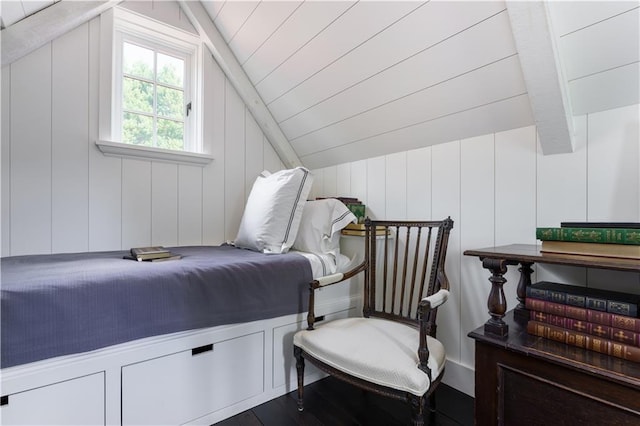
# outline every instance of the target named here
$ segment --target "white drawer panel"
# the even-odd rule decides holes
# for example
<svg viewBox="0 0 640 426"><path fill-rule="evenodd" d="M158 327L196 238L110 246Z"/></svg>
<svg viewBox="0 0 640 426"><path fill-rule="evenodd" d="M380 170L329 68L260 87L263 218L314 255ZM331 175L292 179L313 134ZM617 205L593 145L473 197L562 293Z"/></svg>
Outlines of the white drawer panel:
<svg viewBox="0 0 640 426"><path fill-rule="evenodd" d="M189 350L126 366L122 370L122 420L124 425L139 424L181 424L228 406L263 392L264 384L264 332L258 332L205 346L193 351Z"/></svg>
<svg viewBox="0 0 640 426"><path fill-rule="evenodd" d="M104 373L100 372L91 375L57 383L2 397L6 398L6 404L0 407L1 425L104 425L105 419Z"/></svg>

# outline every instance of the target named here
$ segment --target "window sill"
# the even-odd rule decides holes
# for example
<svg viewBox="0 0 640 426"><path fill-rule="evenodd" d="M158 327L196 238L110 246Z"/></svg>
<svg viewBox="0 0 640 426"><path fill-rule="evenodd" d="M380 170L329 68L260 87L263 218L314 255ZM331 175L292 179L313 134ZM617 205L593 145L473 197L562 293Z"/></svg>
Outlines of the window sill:
<svg viewBox="0 0 640 426"><path fill-rule="evenodd" d="M211 155L193 152L179 151L127 144L119 142L105 141L96 141L96 145L104 155L111 156L144 160L159 161L204 166L210 163L214 159Z"/></svg>

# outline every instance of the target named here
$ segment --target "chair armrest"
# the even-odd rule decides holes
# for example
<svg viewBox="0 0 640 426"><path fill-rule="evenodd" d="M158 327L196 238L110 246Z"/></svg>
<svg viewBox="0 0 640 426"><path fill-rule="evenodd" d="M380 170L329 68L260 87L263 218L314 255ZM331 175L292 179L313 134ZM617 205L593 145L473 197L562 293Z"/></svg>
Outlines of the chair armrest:
<svg viewBox="0 0 640 426"><path fill-rule="evenodd" d="M420 331L418 353L419 363L419 368L423 371L428 374L432 380L431 371L428 366L429 352L427 341L427 336L431 335L435 338L435 316L430 315L431 311L446 302L449 296L449 290L442 288L439 291L421 300L418 307L419 333Z"/></svg>
<svg viewBox="0 0 640 426"><path fill-rule="evenodd" d="M429 309L435 308L441 305L447 301L450 294L448 290L444 289L440 289L439 291L435 293L430 296L426 297L421 300L421 304L427 302Z"/></svg>
<svg viewBox="0 0 640 426"><path fill-rule="evenodd" d="M367 265L366 261L364 261L354 268L346 272L333 274L316 279L311 282L309 286L309 302L307 319L308 325L307 330L313 330L315 319L315 309L314 304L315 296L314 290L319 288L324 287L342 282L352 277L365 270Z"/></svg>

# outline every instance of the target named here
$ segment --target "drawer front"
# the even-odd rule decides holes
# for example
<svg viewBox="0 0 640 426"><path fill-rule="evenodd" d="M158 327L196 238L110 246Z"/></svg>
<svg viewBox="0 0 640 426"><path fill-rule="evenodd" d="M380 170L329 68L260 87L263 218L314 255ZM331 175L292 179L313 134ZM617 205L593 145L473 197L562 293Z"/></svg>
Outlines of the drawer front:
<svg viewBox="0 0 640 426"><path fill-rule="evenodd" d="M259 332L130 365L122 368L122 421L124 425L137 424L181 424L228 406L263 392L264 384L264 333Z"/></svg>
<svg viewBox="0 0 640 426"><path fill-rule="evenodd" d="M286 384L288 390L292 390L297 389L297 375L295 361L293 354L293 337L296 332L307 327L307 320L274 328L273 339L273 387L277 388ZM325 315L323 321L328 321L348 317L350 312L353 313L354 309L353 309ZM309 362L305 362L305 377L322 374L320 371ZM319 324L323 322L316 322Z"/></svg>
<svg viewBox="0 0 640 426"><path fill-rule="evenodd" d="M10 395L3 395L0 410L0 418L3 425L105 425L105 416L104 373L100 372L91 375L73 379Z"/></svg>

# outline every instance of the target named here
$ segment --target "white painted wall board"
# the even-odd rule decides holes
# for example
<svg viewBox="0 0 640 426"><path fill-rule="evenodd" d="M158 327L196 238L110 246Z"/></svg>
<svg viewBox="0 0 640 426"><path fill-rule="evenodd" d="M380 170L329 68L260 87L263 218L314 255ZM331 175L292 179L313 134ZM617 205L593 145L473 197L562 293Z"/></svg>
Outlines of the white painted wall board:
<svg viewBox="0 0 640 426"><path fill-rule="evenodd" d="M0 145L0 219L1 223L0 234L1 241L0 248L0 257L5 257L10 255L11 241L10 242L11 228L11 201L10 197L11 189L11 134L10 130L11 118L11 66L4 66L0 71L0 80L1 84L0 91L1 134Z"/></svg>
<svg viewBox="0 0 640 426"><path fill-rule="evenodd" d="M332 23L330 31L323 31L311 40L265 78L255 85L264 100L268 104L320 70L327 64L336 60L352 50L417 7L420 3L408 2L359 2Z"/></svg>
<svg viewBox="0 0 640 426"><path fill-rule="evenodd" d="M303 2L299 1L278 1L274 2L260 2L255 10L248 18L245 25L240 28L229 45L240 63L243 64L279 27Z"/></svg>
<svg viewBox="0 0 640 426"><path fill-rule="evenodd" d="M385 156L380 157L371 158L366 161L367 165L366 175L367 189L366 204L367 214L373 219L383 220L388 219L386 212L386 170Z"/></svg>
<svg viewBox="0 0 640 426"><path fill-rule="evenodd" d="M431 181L432 168L431 155L431 147L426 147L407 152L407 218L410 220L432 220L431 195L432 186Z"/></svg>
<svg viewBox="0 0 640 426"><path fill-rule="evenodd" d="M637 7L639 2L635 1L554 1L548 2L552 24L558 36L562 36L572 32L577 31Z"/></svg>
<svg viewBox="0 0 640 426"><path fill-rule="evenodd" d="M369 215L369 210L367 206L368 201L367 190L367 173L368 165L366 160L361 160L350 163L351 171L351 178L350 182L351 186L351 194L365 204L366 209L366 214Z"/></svg>
<svg viewBox="0 0 640 426"><path fill-rule="evenodd" d="M574 125L575 133L574 138L575 144L573 153L549 155L544 155L538 142L537 165L537 214L536 225L540 227L558 227L562 221L586 221L587 193L587 123L586 116L574 117Z"/></svg>
<svg viewBox="0 0 640 426"><path fill-rule="evenodd" d="M450 216L454 221L454 227L451 231L445 268L450 285L450 296L447 302L438 312L438 338L445 347L448 359L460 360L461 337L460 335L461 299L462 284L460 278L460 168L460 141L454 141L444 144L437 145L432 147L432 212L434 220L440 220Z"/></svg>
<svg viewBox="0 0 640 426"><path fill-rule="evenodd" d="M151 245L154 246L160 245L169 247L178 245L178 165L169 163L157 162L151 162Z"/></svg>
<svg viewBox="0 0 640 426"><path fill-rule="evenodd" d="M264 169L268 170L272 172L278 171L284 169L285 167L283 163L278 156L276 152L271 145L266 137L263 137L263 153Z"/></svg>
<svg viewBox="0 0 640 426"><path fill-rule="evenodd" d="M152 206L151 201L151 162L129 159L122 159L122 249L125 250L132 247L147 246L151 245L151 210Z"/></svg>
<svg viewBox="0 0 640 426"><path fill-rule="evenodd" d="M537 136L535 126L531 126L509 131L497 133L495 137L496 166L495 207L495 245L500 245L520 243L527 244L535 244L536 212L536 168ZM507 282L504 286L508 309L515 307L516 302L516 291L519 275L517 269L512 267L505 276Z"/></svg>
<svg viewBox="0 0 640 426"><path fill-rule="evenodd" d="M301 157L319 151L402 128L481 106L527 92L523 81L517 56L513 56L506 59L407 96L300 137L291 139L291 144Z"/></svg>
<svg viewBox="0 0 640 426"><path fill-rule="evenodd" d="M640 192L638 175L640 167L639 161L640 137L639 127L640 113L640 105L634 105L627 107L595 114L589 117L588 124L589 143L588 148L588 174L587 178L588 194L587 220L592 221L625 221L636 222L640 219L639 202Z"/></svg>
<svg viewBox="0 0 640 426"><path fill-rule="evenodd" d="M332 197L338 195L337 190L337 170L336 166L329 166L324 168L323 175L323 196L327 196Z"/></svg>
<svg viewBox="0 0 640 426"><path fill-rule="evenodd" d="M202 244L202 223L203 219L202 198L203 187L202 182L202 168L197 166L179 165L178 170L178 245L198 245Z"/></svg>
<svg viewBox="0 0 640 426"><path fill-rule="evenodd" d="M197 32L187 17L181 13L180 5L175 1L168 0L163 1L124 1L120 6L146 16L150 17L158 21L166 23L190 33L197 34Z"/></svg>
<svg viewBox="0 0 640 426"><path fill-rule="evenodd" d="M459 229L461 251L494 246L495 229L495 143L493 134L465 139L460 142L460 220L453 226ZM490 272L483 268L479 259L475 257L462 256L460 260L460 281L462 290L460 296L460 328L461 346L460 361L465 365L474 366L475 347L472 340L463 338L468 332L482 325L489 319L487 301L491 285L488 279Z"/></svg>
<svg viewBox="0 0 640 426"><path fill-rule="evenodd" d="M205 77L203 87L203 134L207 136L204 140L204 151L212 154L215 160L202 169L203 190L202 194L203 216L202 224L203 228L203 244L217 245L225 241L225 208L223 204L225 188L225 105L225 77L222 71L207 50L203 58L203 70Z"/></svg>
<svg viewBox="0 0 640 426"><path fill-rule="evenodd" d="M529 99L525 93L505 100L446 116L365 139L359 140L345 145L305 156L301 156L301 160L309 167L319 167L344 161L353 161L376 155L383 155L401 150L409 150L445 142L450 138L465 138L490 133L496 129L507 130L517 122L519 127L531 125L533 121Z"/></svg>
<svg viewBox="0 0 640 426"><path fill-rule="evenodd" d="M593 25L581 30L562 37L560 43L563 61L566 73L566 77L569 81L609 69L637 62L640 60L640 7L632 10Z"/></svg>
<svg viewBox="0 0 640 426"><path fill-rule="evenodd" d="M227 1L219 12L214 22L216 26L224 38L228 44L238 30L242 27L248 18L260 3L256 1Z"/></svg>
<svg viewBox="0 0 640 426"><path fill-rule="evenodd" d="M309 195L309 199L314 199L317 197L322 197L324 192L323 183L323 179L324 169L313 169L315 170L310 170L313 177L313 183Z"/></svg>
<svg viewBox="0 0 640 426"><path fill-rule="evenodd" d="M538 140L537 171L537 210L536 227L558 227L562 221L586 221L587 201L587 116L583 115L574 118L574 137L575 149L573 153L565 154L543 155ZM539 264L535 266L537 280L565 283L575 285L586 285L586 269L584 268ZM540 245L540 240L535 242Z"/></svg>
<svg viewBox="0 0 640 426"><path fill-rule="evenodd" d="M407 152L401 152L385 156L385 190L386 194L385 207L386 218L393 220L407 220Z"/></svg>
<svg viewBox="0 0 640 426"><path fill-rule="evenodd" d="M244 168L245 154L245 106L227 79L225 93L226 100L225 107L225 165L229 166L225 168L225 239L235 239L238 230L245 204L245 172Z"/></svg>
<svg viewBox="0 0 640 426"><path fill-rule="evenodd" d="M52 184L52 253L88 251L89 232L88 211L88 170L87 166L88 156L88 99L88 62L89 48L88 44L89 24L84 24L52 42L52 79L55 83L52 88L52 158L51 162L52 172L51 180Z"/></svg>
<svg viewBox="0 0 640 426"><path fill-rule="evenodd" d="M572 109L575 115L580 115L603 111L640 103L640 63L636 62L628 65L601 72L568 82L571 95Z"/></svg>
<svg viewBox="0 0 640 426"><path fill-rule="evenodd" d="M122 248L121 232L122 226L121 194L122 160L118 158L104 156L98 149L95 144L99 134L100 60L100 16L90 21L89 38L89 151L88 165L89 205L89 251L113 250Z"/></svg>
<svg viewBox="0 0 640 426"><path fill-rule="evenodd" d="M354 5L354 1L342 1L338 2L305 2L294 13L242 66L251 80L255 84L263 79L277 67L309 41L346 10Z"/></svg>
<svg viewBox="0 0 640 426"><path fill-rule="evenodd" d="M350 164L345 163L336 166L336 192L338 196L352 197L351 192L351 169Z"/></svg>
<svg viewBox="0 0 640 426"><path fill-rule="evenodd" d="M11 140L11 243L11 255L17 255L28 253L51 253L51 196L51 64L51 44L47 44L33 53L18 60L11 65Z"/></svg>
<svg viewBox="0 0 640 426"><path fill-rule="evenodd" d="M257 177L264 169L263 135L259 127L249 111L245 109L245 169L245 175L244 179L245 185L245 202L249 195L254 182Z"/></svg>
<svg viewBox="0 0 640 426"><path fill-rule="evenodd" d="M340 80L351 74L335 67L355 55L351 53L339 62L334 63L306 82L305 86L315 87L315 95L301 92L302 86L282 97L282 103L287 105L289 109L281 114L277 101L270 104L276 118L289 138L294 138L345 118L409 95L415 92L441 83L516 53L513 38L504 37L505 28L509 27L508 15L503 12L455 35L459 27L450 25L449 21L438 16L431 17L440 24L433 25L435 34L429 34L420 53L406 57L395 65L368 75L359 82L349 81L346 87L340 84ZM369 54L382 58L394 54L381 52L402 50L380 47ZM359 59L364 65L349 62L348 69L367 71L367 59ZM467 3L445 2L440 4L457 5L461 7ZM312 100L308 105L300 104L310 96ZM429 28L429 21L419 28ZM436 43L436 37L443 37L443 41ZM492 45L491 49L484 48L488 42ZM318 81L325 74L326 79ZM292 113L299 113L292 117Z"/></svg>

